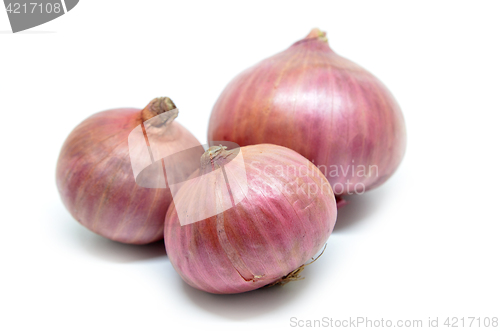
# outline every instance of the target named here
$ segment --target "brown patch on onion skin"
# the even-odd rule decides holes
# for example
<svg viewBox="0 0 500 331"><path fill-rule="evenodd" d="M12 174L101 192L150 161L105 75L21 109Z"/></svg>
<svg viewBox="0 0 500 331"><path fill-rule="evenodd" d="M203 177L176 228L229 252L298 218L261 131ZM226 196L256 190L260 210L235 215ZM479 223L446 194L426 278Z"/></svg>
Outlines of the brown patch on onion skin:
<svg viewBox="0 0 500 331"><path fill-rule="evenodd" d="M325 244L325 246L321 253L315 258L312 258L312 261L306 264L304 264L299 267L288 274L279 279L272 283L265 286L263 288L270 287L277 285L283 286L292 281L296 281L305 279L300 274L305 268L307 266L313 263L319 259L323 254L326 248L327 244Z"/></svg>
<svg viewBox="0 0 500 331"><path fill-rule="evenodd" d="M283 286L292 281L304 280L303 279L305 278L300 276L300 273L304 270L305 266L306 265L301 265L301 266L280 279L274 282L263 287L264 288L271 287L277 285Z"/></svg>

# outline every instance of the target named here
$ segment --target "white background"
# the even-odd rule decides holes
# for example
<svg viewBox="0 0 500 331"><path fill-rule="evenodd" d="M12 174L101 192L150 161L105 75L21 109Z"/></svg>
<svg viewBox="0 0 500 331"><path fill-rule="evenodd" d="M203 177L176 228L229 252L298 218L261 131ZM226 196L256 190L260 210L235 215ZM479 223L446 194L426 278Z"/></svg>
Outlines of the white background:
<svg viewBox="0 0 500 331"><path fill-rule="evenodd" d="M11 34L6 12L0 9L0 111L1 123L0 330L163 330L194 326L206 329L258 330L267 327L290 329L290 318L306 319L364 317L375 319L421 319L455 317L500 317L499 216L500 25L498 1L302 1L223 1L154 1L82 0L71 12L51 22L17 34ZM99 237L79 225L64 208L55 186L55 164L64 139L79 122L97 111L125 106L143 108L153 97L169 95L180 109L179 121L205 143L209 115L216 98L232 77L249 66L284 49L307 34L315 26L327 31L332 49L368 69L387 85L403 108L408 134L407 154L396 174L383 186L364 195L351 198L351 204L340 211L337 224L323 257L304 271L305 280L278 287L236 295L221 296L204 293L185 285L164 254L162 243L139 247L123 245Z"/></svg>

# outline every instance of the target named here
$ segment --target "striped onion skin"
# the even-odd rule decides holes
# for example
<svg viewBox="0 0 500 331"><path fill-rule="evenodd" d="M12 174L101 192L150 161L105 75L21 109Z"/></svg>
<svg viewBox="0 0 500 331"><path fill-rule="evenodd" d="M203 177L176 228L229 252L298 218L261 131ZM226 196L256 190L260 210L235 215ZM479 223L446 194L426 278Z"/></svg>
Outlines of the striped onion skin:
<svg viewBox="0 0 500 331"><path fill-rule="evenodd" d="M395 172L402 160L406 147L406 130L401 110L391 93L376 77L358 65L332 51L323 32L314 28L309 35L286 50L262 61L238 75L228 84L214 105L209 123L208 140L221 140L232 141L242 146L266 143L276 144L293 149L313 162L325 174L338 197L354 191L365 191L381 185Z"/></svg>
<svg viewBox="0 0 500 331"><path fill-rule="evenodd" d="M259 288L278 280L304 264L316 254L325 244L334 227L337 214L334 194L327 180L313 164L301 155L287 148L269 144L241 147L246 173L246 181L248 188L244 199L233 207L217 215L197 222L181 226L175 206L177 202L195 201L198 208L210 208L214 201L194 190L177 193L175 202L171 204L166 216L165 225L165 246L172 264L183 280L193 287L211 293L224 294L245 292ZM242 186L245 180L236 176L235 180ZM214 192L215 197L220 192Z"/></svg>
<svg viewBox="0 0 500 331"><path fill-rule="evenodd" d="M146 244L163 239L163 228L165 215L172 198L169 190L164 188L144 188L136 184L133 173L129 154L128 139L129 133L143 122L142 114L144 110L132 108L123 108L99 112L86 119L75 128L66 139L59 156L56 172L56 183L63 203L74 218L85 227L98 234L115 241L131 244ZM169 124L169 132L176 137L167 144L177 150L199 144L196 138L186 129L174 121Z"/></svg>

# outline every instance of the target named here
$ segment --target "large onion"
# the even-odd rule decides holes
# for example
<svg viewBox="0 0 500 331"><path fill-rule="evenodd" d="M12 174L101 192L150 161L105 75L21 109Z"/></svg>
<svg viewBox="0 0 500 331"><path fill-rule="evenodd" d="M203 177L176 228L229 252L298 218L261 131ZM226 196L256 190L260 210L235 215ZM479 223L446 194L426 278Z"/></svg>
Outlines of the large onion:
<svg viewBox="0 0 500 331"><path fill-rule="evenodd" d="M201 158L201 168L180 188L166 215L165 228L165 244L171 263L184 280L191 286L212 293L237 293L251 290L295 276L297 271L323 247L334 227L337 213L333 191L327 180L315 166L301 155L285 147L267 144L239 148L225 151L224 147L211 147Z"/></svg>
<svg viewBox="0 0 500 331"><path fill-rule="evenodd" d="M107 238L124 243L143 244L159 240L163 237L163 225L166 212L172 200L170 192L166 187L163 172L142 171L137 178L143 182L142 186L137 184L132 167L134 161L129 154L130 132L139 132L140 138L136 144L147 146L141 127L146 122L153 123L148 131L149 143L155 142L161 147L163 155L169 155L200 144L197 139L183 127L174 121L178 113L177 109L169 98L153 99L143 110L129 108L109 110L97 113L83 121L70 133L63 146L58 160L56 174L57 185L63 202L74 218L87 228ZM148 158L138 159L135 163L144 164L151 163L147 150L142 152ZM154 123L155 119L162 119L161 123Z"/></svg>
<svg viewBox="0 0 500 331"><path fill-rule="evenodd" d="M222 93L213 108L208 131L208 140L223 140L232 141L242 146L264 143L270 143L288 147L298 152L313 162L326 176L337 196L363 192L380 185L392 175L400 163L405 152L406 134L403 117L398 105L388 89L374 76L356 64L338 55L330 49L325 34L314 28L309 35L286 50L267 59L244 71L231 81Z"/></svg>

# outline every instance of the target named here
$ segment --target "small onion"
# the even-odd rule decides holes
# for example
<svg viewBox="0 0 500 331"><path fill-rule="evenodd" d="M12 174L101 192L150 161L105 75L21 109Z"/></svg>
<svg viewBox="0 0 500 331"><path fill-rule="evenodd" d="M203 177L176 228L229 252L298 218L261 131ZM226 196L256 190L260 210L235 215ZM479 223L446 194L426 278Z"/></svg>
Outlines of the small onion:
<svg viewBox="0 0 500 331"><path fill-rule="evenodd" d="M299 154L285 147L267 144L263 144L228 150L218 147L210 147L201 158L201 168L194 173L190 182L181 187L167 213L165 223L165 245L171 262L176 270L188 284L203 291L220 294L245 292L271 284L288 281L295 278L306 262L324 246L335 225L337 211L333 191L327 180L315 165ZM194 213L208 212L215 216L182 225L179 220ZM231 188L229 199L224 192L226 185L213 185L217 178L208 176L224 168L224 176L220 175ZM232 207L216 214L211 212L222 206L224 198L233 202ZM230 159L241 152L243 162L231 167ZM183 210L182 205L191 207Z"/></svg>
<svg viewBox="0 0 500 331"><path fill-rule="evenodd" d="M313 29L309 35L286 50L266 59L241 73L230 82L218 99L213 109L209 125L208 140L230 140L241 146L265 143L277 144L293 149L313 162L326 176L337 196L363 192L381 185L395 172L403 157L406 145L406 134L403 116L397 103L386 87L368 71L332 51L323 32Z"/></svg>
<svg viewBox="0 0 500 331"><path fill-rule="evenodd" d="M172 196L163 179L163 185L157 185L152 188L142 187L136 183L129 153L129 134L134 130L140 130L144 122L162 116L165 121L148 132L149 140L153 139L161 144L168 155L200 144L196 138L187 130L179 124L173 121L178 114L178 110L169 98L157 98L150 102L143 110L130 108L114 109L100 112L88 118L81 123L70 133L61 150L57 164L56 177L57 186L64 204L75 219L90 230L107 238L124 243L144 244L160 240L163 236L163 225L166 212L172 200ZM148 173L140 177L147 183Z"/></svg>

